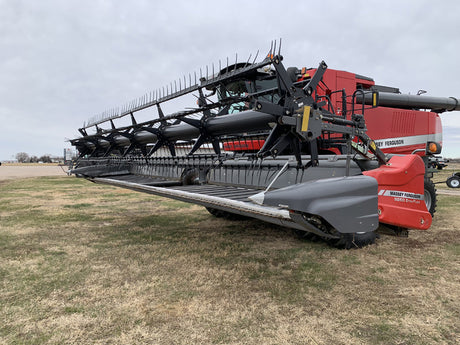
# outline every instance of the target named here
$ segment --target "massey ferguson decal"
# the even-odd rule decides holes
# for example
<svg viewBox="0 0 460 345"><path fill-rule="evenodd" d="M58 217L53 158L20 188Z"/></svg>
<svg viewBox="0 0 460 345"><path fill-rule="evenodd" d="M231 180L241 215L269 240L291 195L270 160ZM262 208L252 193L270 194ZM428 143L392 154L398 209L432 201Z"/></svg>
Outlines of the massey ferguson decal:
<svg viewBox="0 0 460 345"><path fill-rule="evenodd" d="M379 148L383 148L399 146L404 146L405 144L404 139L392 139L388 140L377 140L375 141L377 145Z"/></svg>
<svg viewBox="0 0 460 345"><path fill-rule="evenodd" d="M388 190L380 190L378 194L380 196L382 196L393 197L395 201L403 202L418 203L419 203L424 200L424 195L413 193L406 192L402 191Z"/></svg>
<svg viewBox="0 0 460 345"><path fill-rule="evenodd" d="M442 136L439 132L435 134L419 135L415 136L399 137L384 139L375 140L376 145L381 149L406 146L412 145L425 144L429 141L439 142L442 141Z"/></svg>

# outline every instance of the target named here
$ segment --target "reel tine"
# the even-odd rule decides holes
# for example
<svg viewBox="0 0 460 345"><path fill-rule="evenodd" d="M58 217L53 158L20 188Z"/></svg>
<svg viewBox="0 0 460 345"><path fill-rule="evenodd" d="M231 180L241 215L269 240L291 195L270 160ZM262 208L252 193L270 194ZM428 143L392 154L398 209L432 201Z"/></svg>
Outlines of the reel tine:
<svg viewBox="0 0 460 345"><path fill-rule="evenodd" d="M259 50L258 49L254 58L253 63L254 64L255 63L259 54Z"/></svg>
<svg viewBox="0 0 460 345"><path fill-rule="evenodd" d="M248 67L246 66L248 65L250 60L252 56L252 55L250 52L249 58L248 58L244 67Z"/></svg>
<svg viewBox="0 0 460 345"><path fill-rule="evenodd" d="M147 92L139 98L135 98L131 101L117 107L108 109L101 113L92 117L88 122L84 123L84 126L90 126L108 121L114 118L122 117L128 114L153 105L162 103L167 99L174 97L193 91L193 89L200 86L204 80L208 81L213 80L218 77L221 71L225 74L234 74L239 66L238 53L235 53L235 58L234 67L231 68L229 56L226 57L226 64L224 67L221 58L218 65L211 61L211 65L206 65L206 71L204 71L204 67L200 67L198 76L198 71L194 71L193 81L191 73L189 73L188 82L185 74L172 82L162 87ZM270 60L276 54L281 55L282 41L280 37L279 44L277 40L272 40L270 44L269 56ZM258 49L255 55L250 53L246 61L243 60L240 64L242 68L246 68L252 64L256 64L260 51ZM265 57L264 61L269 62ZM228 78L229 76L222 78Z"/></svg>

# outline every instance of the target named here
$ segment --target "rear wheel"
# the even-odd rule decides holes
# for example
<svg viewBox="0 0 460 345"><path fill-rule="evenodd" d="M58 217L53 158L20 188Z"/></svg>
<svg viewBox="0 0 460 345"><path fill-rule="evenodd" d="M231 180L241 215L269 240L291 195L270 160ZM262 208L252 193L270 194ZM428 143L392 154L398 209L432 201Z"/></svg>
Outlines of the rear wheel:
<svg viewBox="0 0 460 345"><path fill-rule="evenodd" d="M455 175L450 177L449 177L446 182L447 186L451 188L460 188L460 177L458 177Z"/></svg>
<svg viewBox="0 0 460 345"><path fill-rule="evenodd" d="M437 199L436 194L436 189L434 184L431 179L427 178L425 178L424 183L424 199L427 209L433 217L436 210Z"/></svg>

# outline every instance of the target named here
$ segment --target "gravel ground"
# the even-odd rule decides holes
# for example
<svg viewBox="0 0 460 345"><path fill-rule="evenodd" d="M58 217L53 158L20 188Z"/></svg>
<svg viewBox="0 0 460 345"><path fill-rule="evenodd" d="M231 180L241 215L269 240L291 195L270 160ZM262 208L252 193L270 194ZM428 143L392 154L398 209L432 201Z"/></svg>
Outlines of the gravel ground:
<svg viewBox="0 0 460 345"><path fill-rule="evenodd" d="M0 167L0 180L5 180L10 179L31 177L48 176L62 176L66 175L67 167L63 167L55 165L26 165L22 166L18 165L8 165L2 164Z"/></svg>

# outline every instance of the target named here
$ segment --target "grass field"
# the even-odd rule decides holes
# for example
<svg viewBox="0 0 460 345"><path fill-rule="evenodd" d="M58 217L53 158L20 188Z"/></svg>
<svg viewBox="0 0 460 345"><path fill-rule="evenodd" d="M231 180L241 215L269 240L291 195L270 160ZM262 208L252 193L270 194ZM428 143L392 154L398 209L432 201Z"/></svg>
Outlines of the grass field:
<svg viewBox="0 0 460 345"><path fill-rule="evenodd" d="M460 340L460 283L459 196L440 195L437 213L432 228L426 232L412 231L408 238L382 235L375 245L358 250L337 250L321 242L300 241L288 230L255 221L225 221L212 217L204 208L167 199L91 183L82 179L64 176L0 181L0 330L0 344L458 344Z"/></svg>

